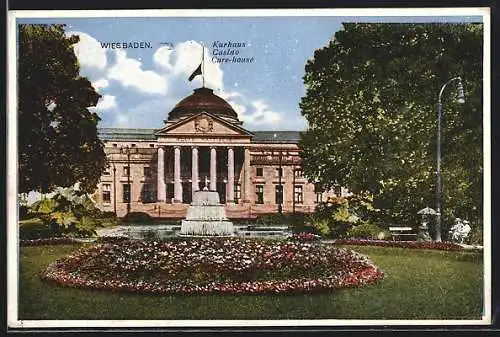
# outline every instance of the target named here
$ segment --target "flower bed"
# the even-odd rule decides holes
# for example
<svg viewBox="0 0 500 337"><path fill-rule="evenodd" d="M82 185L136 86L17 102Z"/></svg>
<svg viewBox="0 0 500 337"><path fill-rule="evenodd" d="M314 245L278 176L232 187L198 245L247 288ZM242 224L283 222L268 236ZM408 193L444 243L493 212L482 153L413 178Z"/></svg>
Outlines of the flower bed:
<svg viewBox="0 0 500 337"><path fill-rule="evenodd" d="M360 286L378 281L383 277L383 272L378 268L365 256L345 248L337 248L330 245L286 241L202 238L198 239L176 240L165 242L143 241L134 240L100 244L87 248L81 249L72 255L51 264L44 273L43 278L67 286L97 289L133 291L152 293L274 293L328 291L339 288Z"/></svg>
<svg viewBox="0 0 500 337"><path fill-rule="evenodd" d="M317 235L310 233L303 232L294 233L291 239L294 240L304 242L313 241L317 241L321 239L322 238L318 235Z"/></svg>
<svg viewBox="0 0 500 337"><path fill-rule="evenodd" d="M450 242L436 242L414 241L398 241L376 240L347 239L338 239L334 240L334 244L345 245L363 245L370 246L393 247L407 248L422 249L433 249L450 251L459 250L463 250L464 248L457 244Z"/></svg>
<svg viewBox="0 0 500 337"><path fill-rule="evenodd" d="M52 237L48 238L44 238L28 240L20 240L20 245L23 246L32 246L47 245L66 244L70 244L79 243L79 241L74 238L70 237Z"/></svg>

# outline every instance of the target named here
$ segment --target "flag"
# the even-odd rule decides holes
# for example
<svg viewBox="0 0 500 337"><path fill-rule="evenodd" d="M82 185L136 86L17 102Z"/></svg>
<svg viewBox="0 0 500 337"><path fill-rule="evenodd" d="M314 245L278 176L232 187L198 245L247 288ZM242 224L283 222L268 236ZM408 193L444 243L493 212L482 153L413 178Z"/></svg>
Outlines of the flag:
<svg viewBox="0 0 500 337"><path fill-rule="evenodd" d="M188 80L191 81L198 75L202 75L202 65L200 62L200 64L196 69L190 76Z"/></svg>

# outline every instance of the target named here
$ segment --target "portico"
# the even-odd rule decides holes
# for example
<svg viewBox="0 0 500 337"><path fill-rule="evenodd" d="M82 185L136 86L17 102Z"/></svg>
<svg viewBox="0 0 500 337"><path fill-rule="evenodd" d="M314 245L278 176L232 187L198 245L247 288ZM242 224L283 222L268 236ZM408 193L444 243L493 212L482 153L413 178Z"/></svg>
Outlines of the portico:
<svg viewBox="0 0 500 337"><path fill-rule="evenodd" d="M189 203L194 192L203 189L206 185L209 190L213 191L223 192L221 199L227 204L232 204L236 201L234 200L235 180L235 173L240 174L245 166L243 152L244 154L244 146L238 146L208 145L204 146L196 145L159 145L157 149L157 156L158 160L157 167L157 198L158 202ZM173 187L173 198L168 199L168 186L170 183ZM187 186L190 191L190 199L186 200L184 190ZM235 152L237 152L238 168L235 167ZM168 160L171 156L173 152L173 162ZM190 152L190 161L185 154ZM221 185L226 187L221 191Z"/></svg>

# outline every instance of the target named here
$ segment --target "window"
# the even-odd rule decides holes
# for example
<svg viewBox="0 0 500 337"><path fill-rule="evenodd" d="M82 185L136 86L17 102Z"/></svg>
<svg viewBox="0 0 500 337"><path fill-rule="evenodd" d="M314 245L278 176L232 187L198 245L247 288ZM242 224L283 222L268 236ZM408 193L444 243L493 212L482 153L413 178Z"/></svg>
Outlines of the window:
<svg viewBox="0 0 500 337"><path fill-rule="evenodd" d="M297 204L302 204L303 202L303 186L299 185L295 185L297 186L294 186L294 202Z"/></svg>
<svg viewBox="0 0 500 337"><path fill-rule="evenodd" d="M105 203L110 203L111 201L111 184L103 184L102 187L102 202Z"/></svg>
<svg viewBox="0 0 500 337"><path fill-rule="evenodd" d="M111 144L114 145L112 146L116 148L117 146L117 144L116 143Z"/></svg>
<svg viewBox="0 0 500 337"><path fill-rule="evenodd" d="M276 177L283 177L283 168L276 168Z"/></svg>
<svg viewBox="0 0 500 337"><path fill-rule="evenodd" d="M103 175L107 175L106 176L111 174L110 171L109 167L105 169L103 173Z"/></svg>
<svg viewBox="0 0 500 337"><path fill-rule="evenodd" d="M151 177L151 167L144 167L143 169L144 171L143 170L144 177Z"/></svg>
<svg viewBox="0 0 500 337"><path fill-rule="evenodd" d="M123 176L127 177L129 175L130 169L128 166L124 166L123 169Z"/></svg>
<svg viewBox="0 0 500 337"><path fill-rule="evenodd" d="M154 144L149 144L150 149L151 148L154 148Z"/></svg>
<svg viewBox="0 0 500 337"><path fill-rule="evenodd" d="M131 147L136 147L136 144L131 144Z"/></svg>
<svg viewBox="0 0 500 337"><path fill-rule="evenodd" d="M282 204L283 202L283 185L276 185L275 188L275 200L276 204Z"/></svg>
<svg viewBox="0 0 500 337"><path fill-rule="evenodd" d="M123 184L123 202L129 202L130 200L130 184Z"/></svg>
<svg viewBox="0 0 500 337"><path fill-rule="evenodd" d="M147 184L145 184L143 185L142 194L142 201L145 203L153 202L154 200L153 190L151 185Z"/></svg>
<svg viewBox="0 0 500 337"><path fill-rule="evenodd" d="M238 204L240 199L241 199L241 184L235 184L234 188L234 201L237 205Z"/></svg>
<svg viewBox="0 0 500 337"><path fill-rule="evenodd" d="M302 169L295 169L295 177L297 178L301 178L303 177L303 173Z"/></svg>
<svg viewBox="0 0 500 337"><path fill-rule="evenodd" d="M264 202L264 186L262 185L256 185L256 204L263 204Z"/></svg>
<svg viewBox="0 0 500 337"><path fill-rule="evenodd" d="M258 177L262 177L263 175L263 168L261 167L257 167L256 170L256 176Z"/></svg>

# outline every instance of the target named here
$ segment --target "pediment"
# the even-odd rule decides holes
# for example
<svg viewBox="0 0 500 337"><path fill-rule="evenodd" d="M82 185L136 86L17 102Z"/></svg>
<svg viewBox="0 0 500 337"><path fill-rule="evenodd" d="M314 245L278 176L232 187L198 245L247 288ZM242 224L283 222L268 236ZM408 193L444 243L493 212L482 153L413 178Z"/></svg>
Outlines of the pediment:
<svg viewBox="0 0 500 337"><path fill-rule="evenodd" d="M203 136L230 137L242 137L240 136L252 137L253 134L237 125L231 123L221 118L206 112L200 113L182 120L174 124L167 126L155 133L158 136L180 136L184 135L205 137Z"/></svg>

